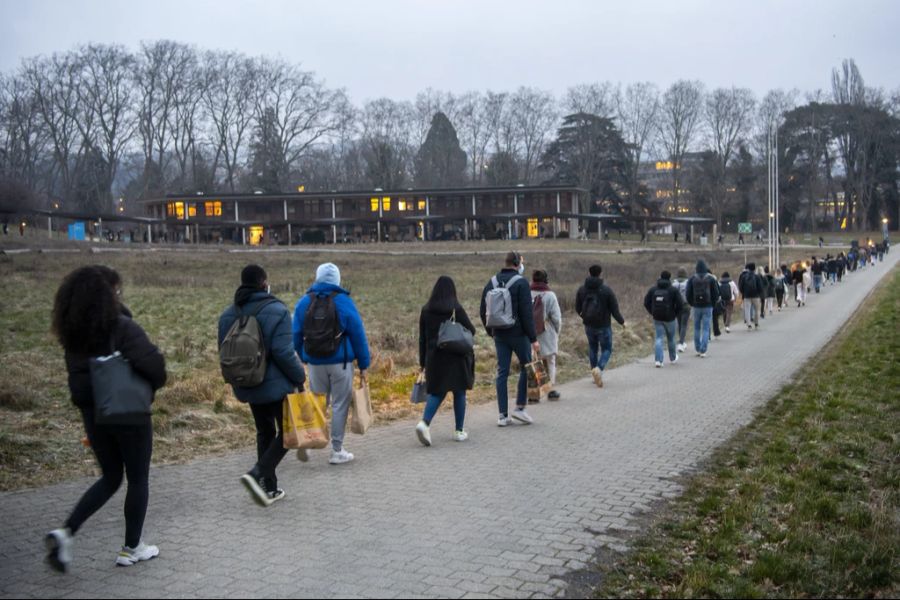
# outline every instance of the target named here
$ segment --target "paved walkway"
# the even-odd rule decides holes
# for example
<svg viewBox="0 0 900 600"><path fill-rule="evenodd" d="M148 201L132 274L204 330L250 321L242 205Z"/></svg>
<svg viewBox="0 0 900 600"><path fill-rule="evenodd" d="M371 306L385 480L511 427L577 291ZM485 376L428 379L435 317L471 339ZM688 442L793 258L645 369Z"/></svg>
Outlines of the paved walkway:
<svg viewBox="0 0 900 600"><path fill-rule="evenodd" d="M656 370L650 357L608 373L603 391L584 379L561 387L563 402L533 407L536 425L497 429L495 406L475 406L468 418L471 439L462 445L451 441L452 414L441 413L433 426L434 448L419 446L411 422L396 423L347 440L358 460L348 466L330 467L323 451L303 465L289 455L278 474L288 498L265 511L252 503L237 478L252 464L250 452L151 470L151 501L144 537L162 548L159 559L122 570L112 565L123 536L122 492L88 522L76 540L74 565L67 576L56 574L43 564L42 537L60 523L89 482L86 478L42 489L0 494L0 595L32 597L544 597L564 592L563 573L584 566L599 545L617 543L611 529L628 528L632 518L657 500L679 494L674 478L691 470L715 448L752 419L752 412L795 375L798 367L822 348L900 257L893 251L882 265L849 275L842 284L810 296L807 308L793 308L764 321L760 332L748 332L737 323L732 333L713 343L707 360L686 352L679 364Z"/></svg>

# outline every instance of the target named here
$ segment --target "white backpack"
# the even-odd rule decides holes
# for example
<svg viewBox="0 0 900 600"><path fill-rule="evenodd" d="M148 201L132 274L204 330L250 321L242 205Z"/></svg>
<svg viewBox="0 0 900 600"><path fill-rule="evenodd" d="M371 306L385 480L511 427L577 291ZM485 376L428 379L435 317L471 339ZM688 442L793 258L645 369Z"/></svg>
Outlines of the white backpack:
<svg viewBox="0 0 900 600"><path fill-rule="evenodd" d="M523 278L519 275L515 275L504 284L501 284L496 276L491 279L492 289L487 292L486 297L486 327L493 329L508 329L514 327L516 323L516 316L513 311L513 305L509 289L516 281Z"/></svg>

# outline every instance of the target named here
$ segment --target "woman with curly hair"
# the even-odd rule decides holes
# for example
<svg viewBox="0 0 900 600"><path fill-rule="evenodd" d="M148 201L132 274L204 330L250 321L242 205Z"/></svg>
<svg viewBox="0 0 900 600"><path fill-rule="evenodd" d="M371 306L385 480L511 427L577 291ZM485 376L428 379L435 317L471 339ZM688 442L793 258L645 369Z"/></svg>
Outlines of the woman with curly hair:
<svg viewBox="0 0 900 600"><path fill-rule="evenodd" d="M119 488L124 474L129 481L125 504L126 529L124 545L116 558L116 565L126 566L158 556L159 548L142 543L141 537L149 496L148 478L152 449L152 424L149 414L140 424L122 425L96 424L89 362L91 358L120 352L137 374L147 380L155 392L166 382L165 361L158 348L151 343L143 329L135 323L119 300L121 278L109 267L87 266L75 270L65 278L56 294L52 318L52 329L64 350L72 402L80 410L88 439L102 472L101 478L85 492L62 528L50 532L47 537L48 561L53 568L65 573L72 559L73 537L85 521L105 504Z"/></svg>

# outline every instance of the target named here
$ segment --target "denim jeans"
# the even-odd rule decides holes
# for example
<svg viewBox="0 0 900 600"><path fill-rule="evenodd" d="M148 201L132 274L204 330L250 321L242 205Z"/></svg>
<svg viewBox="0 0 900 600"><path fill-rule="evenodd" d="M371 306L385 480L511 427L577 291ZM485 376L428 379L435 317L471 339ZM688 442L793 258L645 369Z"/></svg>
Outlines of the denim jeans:
<svg viewBox="0 0 900 600"><path fill-rule="evenodd" d="M694 338L695 350L700 353L706 353L708 348L712 319L713 307L694 307L692 311L694 322Z"/></svg>
<svg viewBox="0 0 900 600"><path fill-rule="evenodd" d="M818 292L819 294L823 281L823 276L821 275L815 275L813 276L814 284L814 288L817 294Z"/></svg>
<svg viewBox="0 0 900 600"><path fill-rule="evenodd" d="M678 325L678 344L684 344L686 338L689 320L690 320L691 312L690 310L685 310L679 315L677 319Z"/></svg>
<svg viewBox="0 0 900 600"><path fill-rule="evenodd" d="M593 327L585 324L585 331L588 341L589 353L589 357L591 368L599 367L601 371L605 369L610 359L613 349L612 327Z"/></svg>
<svg viewBox="0 0 900 600"><path fill-rule="evenodd" d="M677 357L676 338L677 320L673 320L669 322L658 321L654 321L656 335L655 340L655 358L656 362L663 362L664 358L664 337L667 343L670 361L674 361Z"/></svg>
<svg viewBox="0 0 900 600"><path fill-rule="evenodd" d="M457 431L462 431L464 427L466 408L466 390L462 389L453 391L453 403L455 419L455 427ZM432 394L428 394L427 400L424 412L423 419L428 425L430 425L444 399L445 395L440 396Z"/></svg>
<svg viewBox="0 0 900 600"><path fill-rule="evenodd" d="M505 338L496 335L494 339L497 356L498 366L496 385L499 413L508 416L508 380L513 352L515 353L522 368L520 373L517 387L516 402L517 407L525 407L527 403L527 374L523 366L531 361L531 345L527 337L521 336Z"/></svg>

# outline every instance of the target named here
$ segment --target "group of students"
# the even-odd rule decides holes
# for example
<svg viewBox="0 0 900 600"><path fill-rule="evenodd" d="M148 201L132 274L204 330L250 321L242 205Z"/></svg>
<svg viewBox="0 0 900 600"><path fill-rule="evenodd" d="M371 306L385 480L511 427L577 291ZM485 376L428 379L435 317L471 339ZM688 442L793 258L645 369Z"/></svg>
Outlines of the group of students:
<svg viewBox="0 0 900 600"><path fill-rule="evenodd" d="M343 444L357 369L361 385L367 381L371 358L363 321L336 265L328 262L317 267L314 283L296 303L293 312L272 294L266 270L256 264L244 267L232 303L222 312L217 326L220 352L233 346L236 331L246 332L251 319L259 349L254 385L232 384L236 398L249 405L256 425L256 463L239 479L259 505L268 506L284 497L275 470L286 454L282 425L284 398L308 385L312 393L325 396L332 409L330 465L343 465L355 459ZM46 536L48 564L64 573L72 561L73 538L83 523L112 497L127 476L125 543L116 555L116 565L127 566L159 556L159 548L141 540L148 501L153 432L149 410L126 424L97 423L91 365L101 358L120 354L149 386L150 397L166 383L165 359L122 302L122 281L117 271L96 265L78 268L64 279L55 297L51 328L64 350L72 401L81 413L87 438L103 475L83 495L63 525ZM706 357L711 333L720 336L720 316L728 334L737 297L742 297L747 329L759 328L759 319L784 306L790 284L801 307L814 278L818 292L824 272L833 283L858 265L855 254L841 255L811 264L782 265L774 274L749 262L735 284L727 272L717 280L702 259L691 277L681 268L674 280L667 270L646 296L643 304L656 322L655 365L662 368L666 344L673 364L684 350L689 319L693 316L695 348L699 357ZM523 367L518 375L514 408L510 411L508 381L514 354L522 367L539 357L547 363L550 384L555 387L562 312L546 271L534 270L530 282L525 279L525 258L519 253L509 252L502 269L487 282L481 294L479 317L495 348L497 364L495 383L500 427L535 422L528 412L528 375ZM431 424L444 398L452 393L455 423L453 440L465 442L466 393L475 385L475 349L451 352L439 345L443 324L454 321L474 336L477 330L458 298L454 280L442 275L436 282L419 318L419 362L427 392L423 414L414 431L422 445L432 446ZM581 319L587 341L590 372L596 386L603 387L603 374L613 353L612 319L626 327L615 294L601 277L602 266L594 264L576 294L575 311ZM306 449L296 451L299 461L309 460ZM559 400L559 391L552 390L549 399Z"/></svg>

